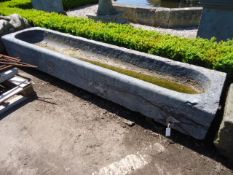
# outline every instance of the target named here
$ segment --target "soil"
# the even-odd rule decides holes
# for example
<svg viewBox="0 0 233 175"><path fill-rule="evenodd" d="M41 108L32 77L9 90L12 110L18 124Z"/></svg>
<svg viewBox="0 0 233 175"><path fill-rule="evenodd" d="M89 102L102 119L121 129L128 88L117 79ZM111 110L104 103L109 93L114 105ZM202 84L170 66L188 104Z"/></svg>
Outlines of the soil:
<svg viewBox="0 0 233 175"><path fill-rule="evenodd" d="M164 175L233 175L233 167L225 158L220 156L208 139L205 141L199 141L174 131L172 131L172 135L169 139L163 136L166 128L141 115L128 110L120 106L89 93L50 76L41 73L37 71L30 71L27 73L21 71L20 74L31 78L33 83L34 89L38 97L34 98L2 116L0 122L0 175L7 175L74 175L95 174L102 175L112 174L149 175L153 174Z"/></svg>

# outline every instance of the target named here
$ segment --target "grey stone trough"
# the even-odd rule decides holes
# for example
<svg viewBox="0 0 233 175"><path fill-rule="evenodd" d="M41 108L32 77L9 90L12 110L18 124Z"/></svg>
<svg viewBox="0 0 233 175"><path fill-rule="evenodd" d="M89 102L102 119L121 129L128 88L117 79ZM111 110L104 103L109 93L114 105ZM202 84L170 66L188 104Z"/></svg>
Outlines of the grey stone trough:
<svg viewBox="0 0 233 175"><path fill-rule="evenodd" d="M203 8L201 7L197 7L175 8L153 7L140 7L133 5L124 5L116 3L113 3L113 7L122 14L122 16L132 22L151 26L156 26L168 28L187 27L196 27L199 25Z"/></svg>
<svg viewBox="0 0 233 175"><path fill-rule="evenodd" d="M224 73L196 66L174 61L164 58L112 45L99 42L54 31L41 28L32 28L6 35L1 38L9 55L19 57L25 62L36 65L42 71L74 85L125 107L133 111L139 112L145 116L149 117L160 123L165 125L170 121L172 128L198 139L204 139L209 128L214 118L219 107L219 103L226 75ZM81 60L37 45L37 43L45 41L51 45L56 45L62 47L75 47L81 50L90 51L102 56L120 60L127 64L131 64L171 76L190 79L198 83L204 90L202 93L194 94L183 93L172 90L140 80Z"/></svg>

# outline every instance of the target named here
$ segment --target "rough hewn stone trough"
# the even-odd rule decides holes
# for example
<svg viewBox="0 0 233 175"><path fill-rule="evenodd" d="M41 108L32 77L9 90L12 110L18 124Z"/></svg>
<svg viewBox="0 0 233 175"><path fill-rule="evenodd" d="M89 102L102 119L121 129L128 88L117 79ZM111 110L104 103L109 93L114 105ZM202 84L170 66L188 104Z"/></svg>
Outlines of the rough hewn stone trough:
<svg viewBox="0 0 233 175"><path fill-rule="evenodd" d="M175 8L153 7L140 7L133 5L125 5L114 3L113 5L116 10L122 13L123 17L127 19L132 22L152 26L156 26L168 28L181 27L196 27L199 25L201 17L202 11L202 7L197 7Z"/></svg>
<svg viewBox="0 0 233 175"><path fill-rule="evenodd" d="M97 95L121 105L131 110L139 112L148 117L152 118L156 121L163 124L171 122L173 128L198 139L204 139L210 125L214 118L219 106L219 102L225 79L225 74L223 73L187 64L177 62L164 58L143 53L87 39L40 28L32 28L1 37L9 55L20 57L25 62L37 65L40 70ZM169 89L144 81L120 73L91 63L82 59L85 56L96 58L101 57L112 65L120 63L122 65L132 69L137 68L141 71L147 71L152 74L158 74L166 77L172 77L183 83L192 82L192 84L202 90L194 94L184 93ZM73 50L69 48L75 48L75 54ZM80 54L75 55L76 52Z"/></svg>

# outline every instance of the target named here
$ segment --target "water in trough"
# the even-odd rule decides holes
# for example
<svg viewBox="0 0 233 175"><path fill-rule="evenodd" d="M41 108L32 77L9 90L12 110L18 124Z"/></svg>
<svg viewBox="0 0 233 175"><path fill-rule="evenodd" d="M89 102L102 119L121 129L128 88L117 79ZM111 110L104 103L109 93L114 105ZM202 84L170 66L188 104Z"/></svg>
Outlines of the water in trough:
<svg viewBox="0 0 233 175"><path fill-rule="evenodd" d="M84 50L72 47L60 47L56 44L52 44L48 41L44 41L37 43L38 46L58 52L81 60L110 70L130 76L150 83L176 91L184 93L193 94L198 94L203 92L203 89L195 82L190 80L186 80L180 81L174 77L167 76L163 76L159 74L150 72L150 71L143 69L140 68L124 62L119 61L102 56L85 51Z"/></svg>
<svg viewBox="0 0 233 175"><path fill-rule="evenodd" d="M200 6L200 0L116 0L117 3L122 4L129 5L133 5L147 7L161 7L174 8L191 7L196 7Z"/></svg>

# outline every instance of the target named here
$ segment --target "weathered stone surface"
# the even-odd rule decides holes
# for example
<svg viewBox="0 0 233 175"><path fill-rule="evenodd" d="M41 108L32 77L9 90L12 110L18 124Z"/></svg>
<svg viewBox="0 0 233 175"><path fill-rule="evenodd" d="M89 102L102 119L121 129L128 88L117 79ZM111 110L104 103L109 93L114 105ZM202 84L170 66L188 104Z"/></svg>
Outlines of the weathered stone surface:
<svg viewBox="0 0 233 175"><path fill-rule="evenodd" d="M4 34L11 33L8 31L12 31L13 27L12 26L8 21L1 19L0 20L0 37L4 35ZM1 41L0 39L0 53L3 53L4 51L4 47L2 42Z"/></svg>
<svg viewBox="0 0 233 175"><path fill-rule="evenodd" d="M140 7L128 5L122 5L114 3L113 6L116 10L123 14L122 15L122 16L132 22L152 26L156 26L169 28L176 27L185 27L198 26L200 21L202 11L202 7L182 8L174 8L174 9L158 7Z"/></svg>
<svg viewBox="0 0 233 175"><path fill-rule="evenodd" d="M9 32L10 28L12 28L12 26L8 21L4 20L0 20L0 36L1 36Z"/></svg>
<svg viewBox="0 0 233 175"><path fill-rule="evenodd" d="M50 30L39 28L31 28L17 33L6 35L2 38L8 54L12 56L18 56L25 62L38 66L40 70L90 92L123 106L133 111L139 112L144 115L151 118L160 123L165 125L170 121L172 124L172 128L198 139L204 139L219 107L219 102L226 76L224 73L170 60L165 58L159 57L116 46L66 34ZM139 67L148 70L157 72L178 78L179 77L184 80L188 79L197 83L203 88L204 92L200 94L193 94L183 93L172 90L156 85L107 69L86 62L73 57L58 53L52 49L46 49L35 44L44 41L48 45L52 45L58 49L65 48L70 48L74 47L80 51L99 55L102 58L109 58L124 63Z"/></svg>
<svg viewBox="0 0 233 175"><path fill-rule="evenodd" d="M99 0L99 2L97 14L100 15L113 15L117 13L117 11L113 8L112 1L110 0Z"/></svg>
<svg viewBox="0 0 233 175"><path fill-rule="evenodd" d="M0 16L0 36L2 36L2 35L17 31L18 30L19 30L29 27L29 25L28 21L20 16L21 15L15 14L13 14L9 16Z"/></svg>
<svg viewBox="0 0 233 175"><path fill-rule="evenodd" d="M15 31L23 29L29 27L29 24L27 20L23 18L19 15L18 14L14 14L9 16L10 18L10 19L9 23L13 26Z"/></svg>
<svg viewBox="0 0 233 175"><path fill-rule="evenodd" d="M224 114L222 122L216 139L215 142L216 147L220 150L221 153L233 161L233 85L232 83L229 89L225 105Z"/></svg>
<svg viewBox="0 0 233 175"><path fill-rule="evenodd" d="M0 16L0 37L6 34L8 34L25 28L29 27L29 25L28 21L20 16L21 15L15 14L13 14L9 16ZM4 52L4 48L2 43L0 39L0 53Z"/></svg>
<svg viewBox="0 0 233 175"><path fill-rule="evenodd" d="M217 40L223 40L232 39L233 37L233 4L232 0L202 0L201 2L204 7L203 13L202 15L200 24L197 35L200 37L209 39L216 36Z"/></svg>
<svg viewBox="0 0 233 175"><path fill-rule="evenodd" d="M202 12L202 8L198 7L193 7L191 8L183 8L171 9L170 11L169 18L169 22L168 27L194 27L199 25L201 17Z"/></svg>
<svg viewBox="0 0 233 175"><path fill-rule="evenodd" d="M45 11L50 12L54 12L63 13L64 11L62 0L32 0L33 7L36 9Z"/></svg>

